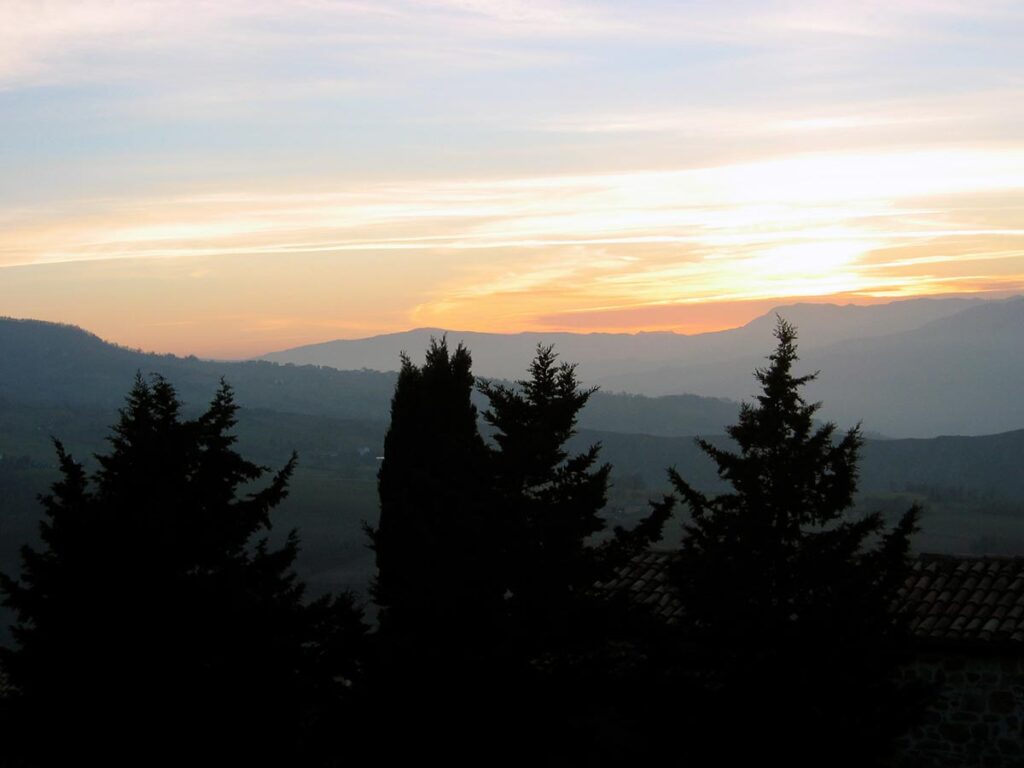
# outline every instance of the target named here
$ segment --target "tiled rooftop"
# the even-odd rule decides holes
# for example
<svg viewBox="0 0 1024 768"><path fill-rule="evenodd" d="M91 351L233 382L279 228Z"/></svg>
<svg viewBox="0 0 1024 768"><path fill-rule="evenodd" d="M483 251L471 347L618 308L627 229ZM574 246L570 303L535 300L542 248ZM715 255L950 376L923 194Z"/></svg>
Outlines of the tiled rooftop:
<svg viewBox="0 0 1024 768"><path fill-rule="evenodd" d="M908 613L910 629L916 638L929 641L994 645L1024 645L1024 557L917 555L912 561L910 574L899 594L900 609ZM670 623L679 622L682 616L682 607L668 586L667 577L673 553L651 551L638 556L616 572L614 577L597 587L619 593L627 590L637 604L646 606L656 615Z"/></svg>
<svg viewBox="0 0 1024 768"><path fill-rule="evenodd" d="M923 639L953 641L971 641L1024 644L1024 557L973 557L922 555L914 559L911 571L899 596L910 616L910 627L915 636Z"/></svg>

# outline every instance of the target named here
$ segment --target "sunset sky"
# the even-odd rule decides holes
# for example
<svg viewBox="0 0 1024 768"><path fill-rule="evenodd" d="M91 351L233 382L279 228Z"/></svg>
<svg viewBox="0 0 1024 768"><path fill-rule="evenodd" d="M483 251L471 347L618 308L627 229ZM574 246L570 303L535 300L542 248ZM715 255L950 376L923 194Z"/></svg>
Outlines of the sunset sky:
<svg viewBox="0 0 1024 768"><path fill-rule="evenodd" d="M117 343L163 352L239 358L310 342L430 326L471 330L698 331L738 325L775 304L796 299L868 302L915 295L1024 292L1024 3L948 0L868 2L559 2L555 0L186 1L0 0L0 314L75 323Z"/></svg>

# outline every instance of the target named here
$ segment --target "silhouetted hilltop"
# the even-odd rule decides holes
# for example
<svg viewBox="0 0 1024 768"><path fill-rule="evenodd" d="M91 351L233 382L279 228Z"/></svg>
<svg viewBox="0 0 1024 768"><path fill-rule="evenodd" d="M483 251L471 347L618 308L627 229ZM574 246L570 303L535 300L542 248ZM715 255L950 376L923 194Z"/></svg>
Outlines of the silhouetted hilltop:
<svg viewBox="0 0 1024 768"><path fill-rule="evenodd" d="M820 378L808 387L807 396L825 403L822 416L848 425L861 421L867 430L895 437L928 437L946 434L987 434L1024 426L1024 400L1020 397L1024 376L1024 300L1020 296L1009 300L978 304L899 333L841 340L822 346L801 344L801 362L805 369L822 371ZM722 362L704 362L631 372L599 379L595 382L609 389L639 392L655 396L682 390L699 394L710 394L733 399L745 399L753 394L747 381L750 370L764 362L755 353Z"/></svg>
<svg viewBox="0 0 1024 768"><path fill-rule="evenodd" d="M801 351L850 339L890 335L916 329L940 319L955 316L968 309L986 305L983 299L954 297L950 298L917 298L870 305L838 305L827 303L796 303L777 308L747 323L737 334L750 338L755 344L770 334L775 322L776 312L799 328Z"/></svg>
<svg viewBox="0 0 1024 768"><path fill-rule="evenodd" d="M385 419L395 376L373 371L341 371L329 368L282 366L261 362L217 362L188 357L152 354L113 345L78 327L48 322L0 318L0 354L5 363L0 369L0 399L23 402L77 404L104 407L120 407L124 391L138 370L145 374L158 373L173 381L186 403L205 403L221 377L227 378L236 391L238 401L246 406L301 413L322 414L343 418L365 418L368 412Z"/></svg>
<svg viewBox="0 0 1024 768"><path fill-rule="evenodd" d="M750 372L764 363L763 345L778 312L799 327L801 354L807 369L822 369L822 377L809 388L809 396L825 401L824 417L848 425L862 421L868 431L898 437L991 433L1024 425L1024 402L1016 394L1024 380L1024 305L1024 298L1000 301L950 298L908 300L868 306L799 303L777 308L740 328L713 333L689 335L669 333L603 334L544 333L492 334L424 329L357 340L339 340L273 353L265 359L346 368L396 368L399 352L423 349L431 337L447 333L450 342L464 342L472 349L476 374L507 379L520 376L538 343L554 343L564 359L576 362L583 382L600 385L604 392L626 392L654 397L683 394L739 400L751 397Z"/></svg>
<svg viewBox="0 0 1024 768"><path fill-rule="evenodd" d="M203 403L223 376L236 391L237 402L245 408L386 422L396 374L369 370L342 370L316 365L279 364L266 361L227 362L145 353L111 344L75 326L35 321L0 318L0 354L6 363L0 370L0 400L29 403L50 403L115 408L121 405L121 392L137 371L160 374L174 381L182 398L190 404ZM583 425L597 429L671 435L719 432L734 416L738 404L712 397L678 396L657 399L599 392L583 415ZM412 356L422 354L422 348L411 348Z"/></svg>
<svg viewBox="0 0 1024 768"><path fill-rule="evenodd" d="M591 379L634 371L638 365L645 368L721 362L750 355L763 357L764 339L769 337L778 312L800 328L802 351L852 338L890 334L918 328L932 321L984 302L977 299L944 299L915 299L870 306L799 303L779 307L736 329L691 335L667 332L613 333L577 333L535 332L504 334L425 328L361 339L329 341L271 353L262 358L278 362L326 365L342 369L372 368L379 370L397 370L399 352L424 349L432 336L447 335L451 343L464 342L472 351L477 375L501 378L517 378L531 358L538 343L553 344L564 358L579 364L581 374Z"/></svg>

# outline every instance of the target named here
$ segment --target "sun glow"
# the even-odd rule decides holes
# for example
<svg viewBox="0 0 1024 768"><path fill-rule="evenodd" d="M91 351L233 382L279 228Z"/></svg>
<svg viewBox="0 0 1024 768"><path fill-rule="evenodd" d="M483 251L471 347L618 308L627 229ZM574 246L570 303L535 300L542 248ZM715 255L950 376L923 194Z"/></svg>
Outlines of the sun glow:
<svg viewBox="0 0 1024 768"><path fill-rule="evenodd" d="M637 321L627 329L650 327L644 319L650 307L785 297L914 295L978 290L978 274L989 274L984 290L1012 290L1024 283L1024 229L1017 214L1024 209L1024 151L954 151L850 156L799 155L749 164L624 174L393 184L288 193L250 191L125 202L106 201L66 217L28 213L8 221L0 254L11 277L15 266L106 263L122 260L138 265L127 271L166 288L187 275L192 287L186 302L198 304L221 263L241 263L246 273L226 303L248 304L292 281L281 275L306 275L318 287L296 288L288 315L304 314L318 293L365 296L387 285L374 301L369 330L390 330L414 324L502 331L572 326L582 316L593 316L598 330L602 313L634 310ZM981 220L973 213L972 200L997 193L1004 204ZM307 320L293 327L318 329L331 321L329 312L311 326ZM267 335L290 325L259 326ZM379 275L385 261L395 268ZM286 292L276 302L290 303Z"/></svg>
<svg viewBox="0 0 1024 768"><path fill-rule="evenodd" d="M122 344L233 357L311 341L428 325L504 331L570 328L578 330L707 329L738 324L767 302L796 297L872 301L884 296L1016 291L1024 287L1024 87L1008 74L1021 70L1023 17L1013 3L821 3L799 8L769 3L523 3L387 0L374 3L203 2L183 15L167 0L130 4L90 0L53 0L48 3L0 2L0 163L0 313L79 323Z"/></svg>

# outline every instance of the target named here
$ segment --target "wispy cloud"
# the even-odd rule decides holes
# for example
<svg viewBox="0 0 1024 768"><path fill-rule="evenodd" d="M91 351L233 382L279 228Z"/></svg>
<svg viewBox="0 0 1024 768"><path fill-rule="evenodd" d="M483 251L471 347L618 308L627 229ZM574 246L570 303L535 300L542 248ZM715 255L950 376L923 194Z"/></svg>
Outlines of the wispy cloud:
<svg viewBox="0 0 1024 768"><path fill-rule="evenodd" d="M119 301L85 278L132 283L141 317L169 285L211 312L225 291L253 303L285 283L294 298L269 324L276 328L393 328L411 322L499 329L593 322L672 317L666 308L710 301L762 301L771 296L877 295L1005 288L1024 275L1021 232L1024 209L1024 47L1024 11L1019 3L928 0L805 3L794 0L587 2L580 0L296 0L131 0L9 0L0 4L0 163L0 266L9 287L2 300L33 315L63 294L51 311L100 312ZM236 306L223 332L260 334L270 327ZM160 328L178 328L183 310L168 304ZM347 292L344 313L327 294L335 282ZM96 293L77 291L83 279Z"/></svg>
<svg viewBox="0 0 1024 768"><path fill-rule="evenodd" d="M312 258L332 258L340 267L373 253L391 252L431 267L431 284L408 284L404 294L420 296L410 310L410 320L441 325L534 325L554 312L589 313L704 301L732 301L841 293L866 295L964 290L957 277L975 281L979 267L1007 282L1024 277L1024 151L952 150L896 154L800 155L747 164L672 171L539 177L485 181L395 183L299 193L247 192L191 195L109 204L76 215L24 215L9 221L0 248L0 261L10 266L124 259L280 259L282 264L300 265ZM993 192L1014 204L980 222L964 216L960 206Z"/></svg>
<svg viewBox="0 0 1024 768"><path fill-rule="evenodd" d="M376 66L405 61L428 61L437 66L481 67L508 66L536 60L536 54L483 45L487 41L579 38L613 33L626 26L597 9L563 3L471 2L422 1L373 3L311 0L285 4L263 0L223 0L214 3L173 0L57 0L43 4L32 0L11 0L0 6L0 86L15 87L156 78L162 74L188 76L196 55L215 75L228 73L258 82L267 75L266 64L296 56L312 64L335 66L344 61L367 61Z"/></svg>
<svg viewBox="0 0 1024 768"><path fill-rule="evenodd" d="M910 238L948 233L943 210L905 205L918 198L1024 189L1024 150L950 150L896 154L798 155L752 163L683 170L554 176L486 181L380 183L364 187L296 193L250 192L189 195L153 199L94 203L91 210L8 213L8 225L2 241L8 264L151 256L259 252L294 253L304 251L391 248L414 250L531 248L564 245L606 245L700 243L724 249L750 242L791 241L815 237L855 239L862 226L870 233L878 220L889 230ZM1017 232L1015 228L973 227L982 233Z"/></svg>
<svg viewBox="0 0 1024 768"><path fill-rule="evenodd" d="M1004 88L885 100L870 99L832 103L826 100L784 108L765 106L754 108L741 105L720 106L716 108L682 107L655 112L641 110L614 112L573 113L547 118L533 127L539 130L575 134L621 134L670 133L677 137L709 139L759 137L790 135L798 137L814 133L844 134L855 141L866 133L884 133L890 136L909 130L918 141L927 141L927 132L947 125L964 131L977 126L1005 127L1007 138L1016 137L1015 131L1024 118L1024 88Z"/></svg>

